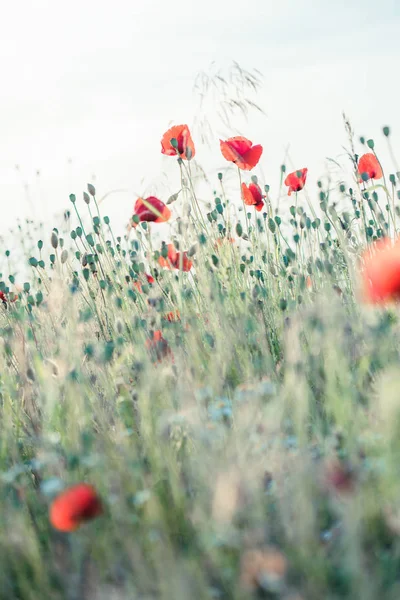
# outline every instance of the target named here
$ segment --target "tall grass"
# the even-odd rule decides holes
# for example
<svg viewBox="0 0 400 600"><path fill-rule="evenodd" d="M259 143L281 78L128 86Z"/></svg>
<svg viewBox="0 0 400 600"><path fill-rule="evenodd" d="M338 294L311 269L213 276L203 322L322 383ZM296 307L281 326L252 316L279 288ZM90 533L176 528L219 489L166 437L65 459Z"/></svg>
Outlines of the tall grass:
<svg viewBox="0 0 400 600"><path fill-rule="evenodd" d="M0 311L0 599L239 599L259 596L290 599L397 599L400 593L399 362L400 325L397 307L372 308L363 304L359 289L360 253L370 242L385 235L396 236L399 225L398 175L387 175L381 186L358 182L354 135L346 119L352 186L318 183L278 204L267 186L264 212L240 212L239 180L236 191L227 193L222 174L216 179L212 210L206 214L198 208L190 167L178 160L182 183L180 213L176 208L168 240L191 256L195 266L190 272L162 269L157 261L164 248L152 246L152 229L158 225L144 223L120 238L112 231L108 216L100 214L94 187L90 185L82 200L71 195L71 214L77 212L79 225L70 230L70 219L43 242L20 230L31 275L20 289L15 280L11 254L5 263L0 286L6 298ZM104 502L104 514L73 533L63 534L51 528L48 515L50 502L64 487L82 480L94 485ZM151 343L153 332L160 330L171 353ZM156 279L151 286L142 277L146 271Z"/></svg>

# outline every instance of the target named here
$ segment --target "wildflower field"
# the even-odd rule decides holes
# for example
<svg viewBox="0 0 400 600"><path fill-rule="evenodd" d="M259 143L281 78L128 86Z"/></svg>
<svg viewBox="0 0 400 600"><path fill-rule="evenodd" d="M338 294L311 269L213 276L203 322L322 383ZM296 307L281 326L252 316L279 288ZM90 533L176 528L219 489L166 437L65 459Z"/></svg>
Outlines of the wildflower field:
<svg viewBox="0 0 400 600"><path fill-rule="evenodd" d="M81 196L70 195L70 209L62 226L40 240L25 235L23 251L29 274L24 282L16 279L12 253L7 250L1 275L0 432L0 600L155 600L280 598L285 600L392 599L400 598L400 322L396 301L400 296L400 243L396 238L400 225L399 174L396 164L381 164L379 147L391 147L391 130L384 126L380 140L359 139L345 119L349 186L344 180L317 181L302 163L293 171L282 164L280 189L273 189L256 174L263 159L263 146L240 135L218 141L224 167L212 183L215 192L208 198L199 197L193 170L198 157L195 136L187 125L176 125L161 135L161 152L175 164L182 185L173 197L137 197L125 232L115 232L90 183ZM168 232L162 242L154 242L158 226ZM228 172L233 186L224 185Z"/></svg>

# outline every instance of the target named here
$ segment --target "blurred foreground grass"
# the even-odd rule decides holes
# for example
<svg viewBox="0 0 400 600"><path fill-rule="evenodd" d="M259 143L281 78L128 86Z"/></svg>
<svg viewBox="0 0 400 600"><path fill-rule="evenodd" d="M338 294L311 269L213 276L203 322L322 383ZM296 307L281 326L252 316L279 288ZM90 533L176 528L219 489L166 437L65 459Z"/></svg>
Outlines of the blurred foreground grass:
<svg viewBox="0 0 400 600"><path fill-rule="evenodd" d="M277 598L296 600L347 599L400 598L400 412L399 315L397 306L379 308L363 305L359 291L360 252L376 238L397 233L399 217L398 194L399 173L383 186L355 182L351 189L340 182L321 183L285 200L279 213L267 185L264 212L248 211L248 221L232 207L240 205L239 190L227 193L222 173L216 182L211 210L201 215L194 204L195 186L180 160L182 184L168 241L188 252L194 267L189 271L162 269L157 258L166 248L152 248L151 229L158 225L143 223L123 238L115 238L107 217L97 213L93 186L82 202L71 196L71 211L91 209L89 226L79 225L63 234L54 229L48 244L38 241L34 255L26 257L32 275L19 289L10 262L3 272L4 303L0 311L0 599L148 600ZM48 519L50 501L65 487L82 480L93 484L104 502L104 514L69 535L53 530Z"/></svg>

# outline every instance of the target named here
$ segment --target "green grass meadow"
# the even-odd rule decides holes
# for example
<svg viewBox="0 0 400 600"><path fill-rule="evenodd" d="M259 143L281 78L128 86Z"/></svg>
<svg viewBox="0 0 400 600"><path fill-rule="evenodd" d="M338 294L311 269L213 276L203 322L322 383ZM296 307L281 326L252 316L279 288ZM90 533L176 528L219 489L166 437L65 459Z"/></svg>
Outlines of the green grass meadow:
<svg viewBox="0 0 400 600"><path fill-rule="evenodd" d="M391 132L386 126L378 140L359 140L346 119L343 137L348 152L347 171L340 180L308 178L303 190L288 197L284 180L290 168L281 165L281 189L272 189L253 172L242 172L221 158L224 168L211 183L215 191L207 199L198 196L192 162L170 157L180 175L181 187L168 205L172 213L162 238L187 254L194 266L188 271L163 268L158 260L168 249L156 240L158 223L141 223L128 231L115 231L95 188L90 185L84 195L72 196L63 224L39 238L33 225L23 226L3 260L0 287L5 297L0 309L0 600L187 600L272 598L285 600L398 599L400 595L400 325L398 306L366 304L361 288L362 255L366 247L384 236L395 237L400 226L399 174L394 165L384 164L384 179L360 183L357 173L357 156L391 146ZM48 519L51 502L68 486L81 482L93 484L103 503L103 514L67 534L56 530ZM254 177L265 194L263 211L241 204L240 184ZM16 277L18 254L22 254L26 278Z"/></svg>

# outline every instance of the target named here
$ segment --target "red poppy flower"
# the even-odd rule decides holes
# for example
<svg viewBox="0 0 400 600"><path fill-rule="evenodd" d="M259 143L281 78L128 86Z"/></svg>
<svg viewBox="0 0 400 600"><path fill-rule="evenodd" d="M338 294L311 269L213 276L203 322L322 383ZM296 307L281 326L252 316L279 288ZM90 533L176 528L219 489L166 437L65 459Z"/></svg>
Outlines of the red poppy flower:
<svg viewBox="0 0 400 600"><path fill-rule="evenodd" d="M180 311L178 310L174 310L176 311L171 311L165 314L162 318L170 322L176 322L181 320L180 315Z"/></svg>
<svg viewBox="0 0 400 600"><path fill-rule="evenodd" d="M254 183L250 183L248 186L244 183L242 183L242 196L245 204L249 206L255 206L257 211L261 211L264 205L263 198L262 192L260 186Z"/></svg>
<svg viewBox="0 0 400 600"><path fill-rule="evenodd" d="M214 244L215 251L229 244L235 244L235 239L230 237L221 237L217 238Z"/></svg>
<svg viewBox="0 0 400 600"><path fill-rule="evenodd" d="M381 166L376 156L372 153L367 153L360 157L358 164L358 172L360 176L360 182L365 181L371 179L379 179L383 177L383 174Z"/></svg>
<svg viewBox="0 0 400 600"><path fill-rule="evenodd" d="M170 128L163 136L161 141L162 153L169 156L174 156L178 155L180 158L189 160L195 156L195 148L189 129L187 125L178 125Z"/></svg>
<svg viewBox="0 0 400 600"><path fill-rule="evenodd" d="M345 461L334 458L327 461L325 468L325 484L327 489L333 492L335 492L341 495L345 495L354 491L356 482L356 474L352 467Z"/></svg>
<svg viewBox="0 0 400 600"><path fill-rule="evenodd" d="M363 256L363 272L362 270L364 298L368 301L374 303L383 303L387 301L400 300L400 239L393 243L388 237L375 243L373 247L366 250Z"/></svg>
<svg viewBox="0 0 400 600"><path fill-rule="evenodd" d="M145 199L140 198L136 201L134 209L134 216L138 217L140 222L156 222L156 223L168 221L171 216L171 211L163 202L154 196L151 196ZM133 220L133 224L136 228L137 223Z"/></svg>
<svg viewBox="0 0 400 600"><path fill-rule="evenodd" d="M181 259L182 261L182 270L186 272L192 268L193 264L187 255L187 251L182 253L182 260L181 257L181 253L176 250L174 245L172 243L167 246L168 250L168 254L167 258L160 256L158 260L160 266L172 269L172 268L179 269L181 268Z"/></svg>
<svg viewBox="0 0 400 600"><path fill-rule="evenodd" d="M152 276L148 274L144 274L144 277L143 275L133 283L133 285L141 294L142 290L142 286L144 282L145 283L144 279L146 279L148 284L150 285L154 284L155 280Z"/></svg>
<svg viewBox="0 0 400 600"><path fill-rule="evenodd" d="M220 146L222 154L226 160L230 161L236 164L240 170L252 170L258 163L263 151L262 145L253 145L251 141L243 137L232 137L225 141L220 140Z"/></svg>
<svg viewBox="0 0 400 600"><path fill-rule="evenodd" d="M292 192L296 192L300 191L304 188L308 171L307 167L288 174L284 182L286 186L289 186L288 195L290 196Z"/></svg>
<svg viewBox="0 0 400 600"><path fill-rule="evenodd" d="M14 302L19 298L17 297L19 296L15 295L11 298L8 296L2 291L0 291L0 300L6 307L8 302Z"/></svg>
<svg viewBox="0 0 400 600"><path fill-rule="evenodd" d="M90 485L84 483L80 483L69 488L56 497L50 508L50 520L54 528L67 532L76 530L83 522L90 520L101 514L103 510L101 502L94 488Z"/></svg>
<svg viewBox="0 0 400 600"><path fill-rule="evenodd" d="M146 346L148 350L152 356L154 362L161 362L164 358L168 357L172 357L172 352L169 346L167 341L163 338L161 330L155 330L152 335L146 342Z"/></svg>

